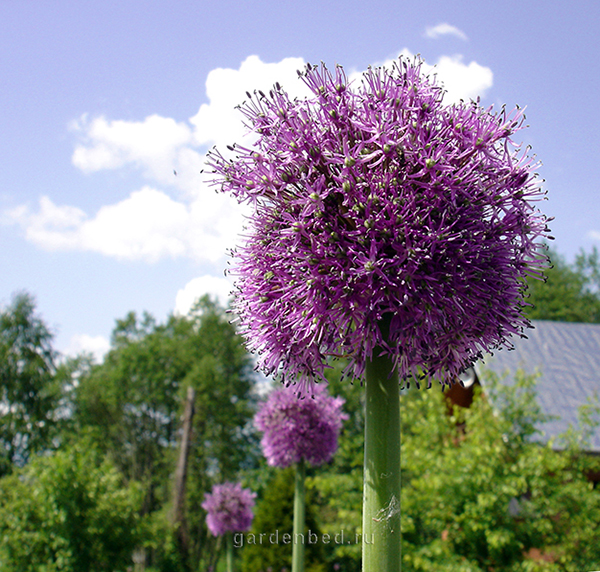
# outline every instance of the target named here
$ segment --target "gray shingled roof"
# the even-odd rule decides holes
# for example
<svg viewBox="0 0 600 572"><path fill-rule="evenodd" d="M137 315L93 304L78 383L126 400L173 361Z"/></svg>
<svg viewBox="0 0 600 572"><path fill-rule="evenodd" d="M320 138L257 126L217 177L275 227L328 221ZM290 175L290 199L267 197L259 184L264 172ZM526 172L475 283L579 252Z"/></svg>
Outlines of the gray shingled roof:
<svg viewBox="0 0 600 572"><path fill-rule="evenodd" d="M503 383L511 384L518 368L529 374L541 372L536 387L539 403L543 413L561 418L544 424L540 428L544 433L545 440L565 432L570 424L578 428L577 413L579 406L586 404L586 399L596 393L600 399L600 324L588 324L542 321L533 321L534 329L526 332L528 339L512 339L515 347L514 351L501 350L485 358L484 362L476 365L475 369L481 384L485 390L486 380L486 369L496 373ZM588 450L600 454L600 427L596 427Z"/></svg>

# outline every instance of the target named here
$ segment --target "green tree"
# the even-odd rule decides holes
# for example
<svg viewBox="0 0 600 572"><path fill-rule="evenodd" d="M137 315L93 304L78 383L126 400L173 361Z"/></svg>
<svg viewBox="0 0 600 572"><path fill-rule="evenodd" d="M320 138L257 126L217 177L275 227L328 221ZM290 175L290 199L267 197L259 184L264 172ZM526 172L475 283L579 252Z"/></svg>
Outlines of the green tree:
<svg viewBox="0 0 600 572"><path fill-rule="evenodd" d="M173 459L171 453L175 447L177 436L180 386L187 370L180 343L189 337L190 329L186 322L172 317L166 325L157 325L149 315L145 315L141 321L131 312L124 320L119 320L112 336L112 347L102 364L92 367L87 375L81 376L74 400L75 428L91 430L96 435L98 444L113 460L128 480L143 482L146 488L144 512L156 510L165 499L168 476L172 468Z"/></svg>
<svg viewBox="0 0 600 572"><path fill-rule="evenodd" d="M547 278L545 282L531 278L527 281L530 297L529 302L534 306L527 309L527 315L532 319L543 319L559 321L600 323L600 263L597 249L595 247L590 253L580 252L577 256L573 264L568 264L563 257L553 250L549 250L549 254L553 267L546 271Z"/></svg>
<svg viewBox="0 0 600 572"><path fill-rule="evenodd" d="M132 563L132 554L139 540L140 522L137 513L140 501L139 491L134 487L123 487L121 473L86 441L48 456L36 458L25 467L0 480L0 571L8 572L124 572Z"/></svg>
<svg viewBox="0 0 600 572"><path fill-rule="evenodd" d="M600 508L600 497L586 477L587 472L600 469L597 459L573 447L561 452L535 441L537 434L536 426L543 418L535 398L534 379L519 374L514 386L495 385L488 393L494 406L479 391L469 409L454 408L448 416L448 405L438 391L409 391L403 398L403 521L403 556L407 569L475 572L488 570L517 572L540 570L572 572L599 568L600 564L600 532L594 523ZM532 559L536 553L547 558L546 564Z"/></svg>
<svg viewBox="0 0 600 572"><path fill-rule="evenodd" d="M254 375L249 358L223 309L209 299L204 297L189 316L170 316L164 324L159 324L147 314L140 319L133 313L118 322L113 334L111 349L102 363L81 376L74 398L74 429L91 431L101 449L110 456L128 480L141 483L144 491L143 514L168 514L172 491L172 476L175 466L181 416L187 388L194 387L196 395L194 422L188 472L186 502L190 544L190 560L196 565L217 547L208 535L202 503L205 492L216 482L234 478L242 468L255 465L256 443L249 428L252 412ZM162 560L161 546L156 546L152 562Z"/></svg>
<svg viewBox="0 0 600 572"><path fill-rule="evenodd" d="M278 572L283 569L291 570L292 555L294 500L294 469L291 467L286 469L270 470L273 475L256 508L254 521L251 530L243 535L242 566L243 572L266 572L270 569ZM309 491L306 507L306 529L311 532L298 540L306 543L306 572L324 572L325 550L323 535L316 517L316 505L314 497ZM330 537L327 544L334 542L334 538ZM242 542L235 544L242 549Z"/></svg>
<svg viewBox="0 0 600 572"><path fill-rule="evenodd" d="M57 421L56 412L60 394L60 386L56 377L56 353L52 347L52 334L36 311L34 298L25 291L14 296L10 305L0 312L0 475L10 472L13 465L23 466L33 452L40 451L48 447Z"/></svg>

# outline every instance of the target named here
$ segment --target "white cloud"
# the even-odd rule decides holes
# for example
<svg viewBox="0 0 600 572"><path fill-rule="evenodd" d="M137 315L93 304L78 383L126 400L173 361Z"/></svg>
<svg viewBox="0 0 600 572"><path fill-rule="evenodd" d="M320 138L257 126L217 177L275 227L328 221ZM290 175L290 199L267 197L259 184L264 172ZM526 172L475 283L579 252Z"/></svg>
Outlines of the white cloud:
<svg viewBox="0 0 600 572"><path fill-rule="evenodd" d="M215 144L222 146L240 141L247 132L242 122L243 115L234 108L247 99L246 91L251 93L256 89L267 93L278 81L291 97L302 97L311 93L297 75L297 70L304 69L305 61L301 58L286 58L277 63L263 63L257 55L251 55L241 63L239 70L219 68L212 70L208 75L206 83L206 93L210 102L201 106L197 114L190 120L195 128L194 136L198 144Z"/></svg>
<svg viewBox="0 0 600 572"><path fill-rule="evenodd" d="M78 334L71 337L69 344L65 351L66 355L74 357L84 352L92 354L98 363L102 362L104 355L110 350L110 343L108 339L100 335L96 336L92 336L85 334Z"/></svg>
<svg viewBox="0 0 600 572"><path fill-rule="evenodd" d="M227 305L230 293L233 288L232 284L228 279L209 275L205 275L193 279L177 292L175 303L175 313L179 315L187 315L195 302L205 294L209 294L212 298L216 297L219 303L224 307Z"/></svg>
<svg viewBox="0 0 600 572"><path fill-rule="evenodd" d="M440 23L438 25L426 28L425 35L428 38L436 39L444 35L449 35L454 36L466 42L468 39L465 33L458 28L447 23Z"/></svg>
<svg viewBox="0 0 600 572"><path fill-rule="evenodd" d="M102 207L94 218L81 226L80 234L83 245L108 256L132 260L141 259L153 262L163 257L175 258L185 253L186 247L184 232L190 217L189 212L184 205L173 200L161 191L146 187L133 193L126 199L116 204Z"/></svg>
<svg viewBox="0 0 600 572"><path fill-rule="evenodd" d="M493 73L491 69L483 66L472 60L469 64L464 64L461 55L455 56L444 56L440 57L433 70L443 84L447 92L444 98L445 103L457 102L461 99L467 100L471 99L475 99L479 96L483 97L488 89L492 87L493 83Z"/></svg>
<svg viewBox="0 0 600 572"><path fill-rule="evenodd" d="M46 196L42 196L39 201L39 211L33 214L27 205L22 205L11 210L6 213L5 219L19 224L24 228L26 239L46 250L74 250L73 246L76 242L79 229L85 223L86 215L81 209L71 206L57 206Z"/></svg>
<svg viewBox="0 0 600 572"><path fill-rule="evenodd" d="M88 218L84 212L72 206L57 206L47 197L41 197L38 212L32 212L26 207L19 207L8 214L24 228L27 240L48 251L63 250L90 251L123 260L141 260L152 263L166 257L173 258L184 256L213 262L223 257L227 247L231 247L237 229L241 228L241 209L231 198L206 189L190 204L175 201L163 192L149 187L145 187L118 203L102 207L93 218Z"/></svg>
<svg viewBox="0 0 600 572"><path fill-rule="evenodd" d="M152 169L152 176L160 176L161 171L172 167L177 151L191 141L191 128L183 123L177 123L175 119L152 115L141 121L108 120L103 117L97 117L90 121L85 115L72 124L72 128L82 134L83 142L77 145L72 157L73 164L85 172L92 172L104 169L117 169L129 163Z"/></svg>

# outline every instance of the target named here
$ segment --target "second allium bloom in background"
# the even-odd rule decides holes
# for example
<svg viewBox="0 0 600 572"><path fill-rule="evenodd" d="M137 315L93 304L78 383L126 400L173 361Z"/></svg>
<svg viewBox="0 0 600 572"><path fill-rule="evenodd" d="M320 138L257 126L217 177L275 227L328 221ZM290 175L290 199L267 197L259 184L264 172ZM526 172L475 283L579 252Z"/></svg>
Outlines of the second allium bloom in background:
<svg viewBox="0 0 600 572"><path fill-rule="evenodd" d="M339 397L334 398L328 394L326 384L322 383L314 386L312 396L304 399L299 398L291 386L282 387L272 392L263 404L255 417L255 427L263 433L261 444L265 457L270 465L280 467L295 466L293 539L302 538L302 542L293 541L292 572L304 572L305 503L306 499L305 489L306 463L317 465L327 462L333 457L338 445L338 438L343 422L348 416L342 412L343 399Z"/></svg>
<svg viewBox="0 0 600 572"><path fill-rule="evenodd" d="M537 239L547 237L547 219L531 206L543 193L534 173L535 161L517 149L511 138L524 122L520 112L496 114L473 103L443 106L442 89L420 71L420 63L401 59L392 67L367 70L360 84L350 85L341 67L333 75L324 67L308 67L302 76L315 95L310 100L293 100L277 85L269 95L254 94L240 107L258 140L253 148L236 147L237 156L231 160L214 150L209 161L223 190L254 205L245 244L234 253L236 285L235 309L250 350L257 352L259 365L264 371L306 381L322 378L328 355L350 358L346 374L361 377L377 346L390 357L401 378L425 373L448 383L485 351L507 344L506 337L529 326L523 312L526 273L537 273L546 262Z"/></svg>
<svg viewBox="0 0 600 572"><path fill-rule="evenodd" d="M333 457L338 445L338 438L343 422L347 417L342 411L344 400L340 397L333 397L328 394L326 385L322 383L314 387L312 397L301 399L288 387L282 387L272 392L255 417L255 425L263 434L261 441L263 452L269 464L273 466L286 467L305 460L314 466L327 462Z"/></svg>

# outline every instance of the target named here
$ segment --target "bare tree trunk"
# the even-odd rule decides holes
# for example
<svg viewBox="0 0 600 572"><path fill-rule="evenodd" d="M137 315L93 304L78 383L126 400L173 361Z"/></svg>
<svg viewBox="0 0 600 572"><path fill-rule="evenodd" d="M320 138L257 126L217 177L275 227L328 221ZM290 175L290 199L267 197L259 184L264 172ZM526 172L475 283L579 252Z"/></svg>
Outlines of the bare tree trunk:
<svg viewBox="0 0 600 572"><path fill-rule="evenodd" d="M179 550L183 561L187 563L189 559L189 537L185 515L185 492L189 452L190 448L192 428L192 420L194 412L195 389L188 387L187 392L187 396L183 420L183 429L179 457L175 477L173 493L173 504L172 521L175 528Z"/></svg>

